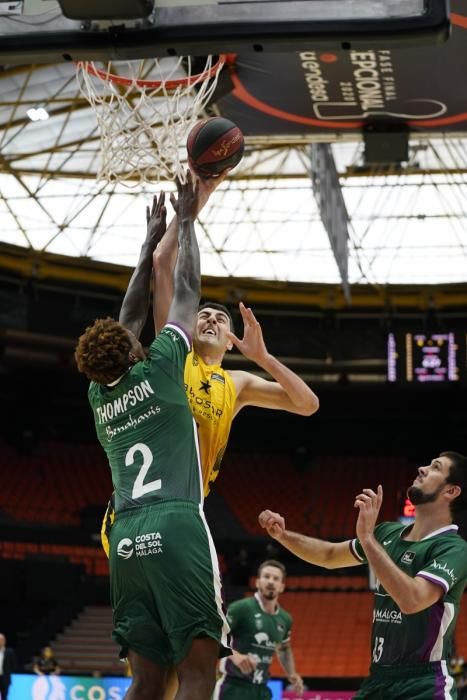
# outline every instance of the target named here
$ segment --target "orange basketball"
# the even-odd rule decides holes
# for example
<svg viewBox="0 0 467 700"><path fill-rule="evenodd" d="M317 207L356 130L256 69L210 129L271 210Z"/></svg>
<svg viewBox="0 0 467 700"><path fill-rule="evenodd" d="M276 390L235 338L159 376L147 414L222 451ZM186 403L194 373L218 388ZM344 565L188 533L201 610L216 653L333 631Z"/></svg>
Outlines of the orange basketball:
<svg viewBox="0 0 467 700"><path fill-rule="evenodd" d="M244 137L239 127L229 120L221 117L212 117L199 122L193 127L188 136L187 143L187 150L189 163L192 169L202 178L211 178L216 177L226 169L235 167L241 160L244 150Z"/></svg>

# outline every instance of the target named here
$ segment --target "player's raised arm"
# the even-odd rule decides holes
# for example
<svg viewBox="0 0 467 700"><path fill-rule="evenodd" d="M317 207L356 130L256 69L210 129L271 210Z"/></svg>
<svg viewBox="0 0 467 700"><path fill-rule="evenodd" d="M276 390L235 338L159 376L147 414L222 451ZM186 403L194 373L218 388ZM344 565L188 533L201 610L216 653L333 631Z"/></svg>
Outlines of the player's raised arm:
<svg viewBox="0 0 467 700"><path fill-rule="evenodd" d="M182 184L177 180L178 200L171 194L171 202L177 214L178 224L178 240L179 250L174 272L174 296L169 310L168 321L179 325L187 332L192 335L194 330L196 316L199 304L201 283L199 250L194 227L194 220L197 214L199 189L198 180L194 185L190 171L188 172L186 184Z"/></svg>
<svg viewBox="0 0 467 700"><path fill-rule="evenodd" d="M412 614L422 611L435 604L445 592L442 583L427 580L422 576L410 576L406 573L393 561L375 537L374 532L383 497L383 490L380 484L376 492L368 488L362 490L355 500L355 506L359 511L356 529L357 536L369 564L372 568L378 580L385 590L397 604L403 614Z"/></svg>
<svg viewBox="0 0 467 700"><path fill-rule="evenodd" d="M170 222L167 228L167 232L155 250L153 256L154 279L153 292L153 311L156 334L161 330L167 320L174 293L174 271L177 259L179 243L178 236L178 219L177 214ZM218 178L199 179L199 189L197 210L196 215L200 212L207 202L212 193L224 180L228 173L227 169Z"/></svg>
<svg viewBox="0 0 467 700"><path fill-rule="evenodd" d="M147 234L142 246L138 263L131 277L120 311L119 322L134 334L136 338L139 338L148 314L153 253L166 231L166 218L165 195L163 191L159 197L154 196L151 212L147 208Z"/></svg>
<svg viewBox="0 0 467 700"><path fill-rule="evenodd" d="M285 520L281 515L265 509L260 514L258 518L260 524L272 538L276 539L283 546L298 557L312 564L329 569L342 568L364 563L356 558L351 549L351 541L335 543L310 537L290 531L285 528Z"/></svg>
<svg viewBox="0 0 467 700"><path fill-rule="evenodd" d="M242 302L239 306L244 326L244 334L242 340L230 331L228 335L231 341L242 354L270 374L275 381L268 381L249 372L239 371L232 372L238 388L236 407L237 412L246 405L283 410L309 417L319 409L319 399L315 394L300 377L282 363L267 350L263 337L261 327L250 308L246 308Z"/></svg>

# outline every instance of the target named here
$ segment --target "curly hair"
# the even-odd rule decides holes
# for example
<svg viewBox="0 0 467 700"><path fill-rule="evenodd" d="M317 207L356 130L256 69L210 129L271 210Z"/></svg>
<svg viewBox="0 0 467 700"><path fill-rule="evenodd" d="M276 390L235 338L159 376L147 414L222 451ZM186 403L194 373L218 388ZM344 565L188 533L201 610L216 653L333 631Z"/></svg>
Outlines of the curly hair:
<svg viewBox="0 0 467 700"><path fill-rule="evenodd" d="M79 338L74 357L79 371L83 373L91 380L100 384L109 384L125 373L129 366L129 354L132 346L128 333L123 326L112 318L108 317L104 319L97 319Z"/></svg>

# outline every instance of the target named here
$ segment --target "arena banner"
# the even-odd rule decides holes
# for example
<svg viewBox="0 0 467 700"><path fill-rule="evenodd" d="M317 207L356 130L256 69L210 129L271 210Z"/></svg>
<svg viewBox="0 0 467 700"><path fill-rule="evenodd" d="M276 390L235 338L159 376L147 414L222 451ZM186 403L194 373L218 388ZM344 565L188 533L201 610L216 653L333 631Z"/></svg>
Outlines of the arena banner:
<svg viewBox="0 0 467 700"><path fill-rule="evenodd" d="M234 90L217 101L223 115L237 123L246 135L289 135L346 133L359 132L366 124L383 123L395 127L401 125L414 131L467 131L467 92L464 88L467 71L467 0L451 0L452 35L446 42L438 45L391 48L374 46L358 47L347 46L346 50L332 51L312 50L283 54L238 55L230 74Z"/></svg>
<svg viewBox="0 0 467 700"><path fill-rule="evenodd" d="M131 681L129 677L115 677L95 678L72 676L41 676L26 674L13 674L9 693L8 700L123 700ZM282 694L282 681L272 681L268 684L272 693L272 700L281 700Z"/></svg>
<svg viewBox="0 0 467 700"><path fill-rule="evenodd" d="M119 677L93 678L86 677L42 675L44 676L13 674L8 700L122 700L131 682L131 678Z"/></svg>
<svg viewBox="0 0 467 700"><path fill-rule="evenodd" d="M282 697L283 699L292 700L350 700L355 696L355 691L329 691L312 690L310 691L305 691L302 697L291 691L284 691Z"/></svg>

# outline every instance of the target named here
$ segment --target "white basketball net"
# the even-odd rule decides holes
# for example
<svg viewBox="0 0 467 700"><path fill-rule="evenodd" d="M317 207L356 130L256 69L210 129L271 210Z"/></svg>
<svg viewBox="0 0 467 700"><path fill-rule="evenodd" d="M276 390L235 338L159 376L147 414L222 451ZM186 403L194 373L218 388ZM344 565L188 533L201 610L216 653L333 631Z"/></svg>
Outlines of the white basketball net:
<svg viewBox="0 0 467 700"><path fill-rule="evenodd" d="M185 159L185 145L188 132L199 119L214 92L224 60L208 56L203 72L192 76L192 59L183 57L152 59L148 70L148 61L133 61L113 63L102 70L90 62L77 63L77 77L81 93L88 101L95 113L101 137L100 155L101 161L97 177L112 182L120 182L129 186L135 186L144 182L156 182L162 179L184 178L183 163Z"/></svg>

